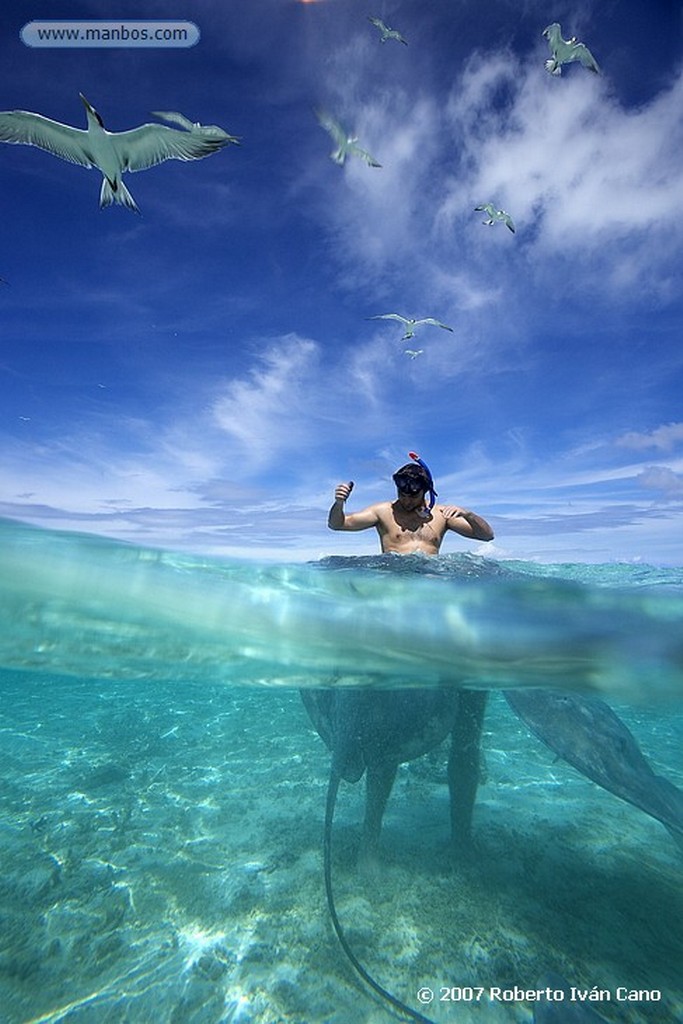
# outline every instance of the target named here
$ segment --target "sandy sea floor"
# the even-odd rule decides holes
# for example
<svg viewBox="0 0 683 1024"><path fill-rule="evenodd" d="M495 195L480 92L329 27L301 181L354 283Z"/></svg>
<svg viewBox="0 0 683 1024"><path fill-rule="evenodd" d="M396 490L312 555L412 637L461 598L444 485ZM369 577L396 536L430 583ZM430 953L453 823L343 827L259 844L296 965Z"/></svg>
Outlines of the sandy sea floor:
<svg viewBox="0 0 683 1024"><path fill-rule="evenodd" d="M331 929L323 892L321 837L329 759L295 692L85 680L7 671L0 676L2 792L0 799L0 994L3 1024L36 1022L212 1024L229 1021L259 1024L384 1024L393 1014L356 979ZM549 968L581 987L661 989L661 1003L610 1003L595 1007L610 1021L665 1024L683 1019L683 954L681 877L683 858L663 826L584 779L541 746L496 695L492 696L485 733L485 775L475 815L477 855L470 865L454 867L449 860L445 747L401 769L384 823L382 872L376 879L365 879L355 867L363 787L342 784L335 821L333 878L340 917L358 957L379 982L413 1007L421 986L533 987ZM638 709L627 721L660 772L681 787L682 718ZM495 1024L532 1021L532 1004L490 1002L486 993L481 1003L434 1003L421 1009L436 1022Z"/></svg>

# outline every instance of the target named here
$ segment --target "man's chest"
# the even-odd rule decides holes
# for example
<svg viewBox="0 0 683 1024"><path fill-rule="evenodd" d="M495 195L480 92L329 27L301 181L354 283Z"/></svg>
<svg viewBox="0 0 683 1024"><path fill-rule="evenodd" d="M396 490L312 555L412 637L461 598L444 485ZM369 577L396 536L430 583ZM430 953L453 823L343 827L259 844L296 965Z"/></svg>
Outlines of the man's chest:
<svg viewBox="0 0 683 1024"><path fill-rule="evenodd" d="M437 543L442 539L444 531L433 517L426 518L416 514L412 516L393 516L385 523L386 531L395 540L405 539L419 540L427 543Z"/></svg>

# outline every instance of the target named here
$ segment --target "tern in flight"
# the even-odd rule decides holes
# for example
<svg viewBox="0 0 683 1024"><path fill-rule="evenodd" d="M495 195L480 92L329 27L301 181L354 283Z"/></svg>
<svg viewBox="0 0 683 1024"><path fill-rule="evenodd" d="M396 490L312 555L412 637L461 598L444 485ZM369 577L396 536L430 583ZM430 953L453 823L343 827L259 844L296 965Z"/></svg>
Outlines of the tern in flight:
<svg viewBox="0 0 683 1024"><path fill-rule="evenodd" d="M561 33L561 27L559 23L552 23L542 33L547 40L553 57L545 61L545 68L551 74L556 76L561 74L561 65L579 60L588 70L596 73L600 72L599 66L588 48L574 37L569 40L563 40Z"/></svg>
<svg viewBox="0 0 683 1024"><path fill-rule="evenodd" d="M351 136L329 115L323 111L317 110L316 115L321 126L326 129L335 142L336 148L330 155L331 159L339 165L343 165L348 155L354 155L365 161L371 167L382 167L367 151L357 145L357 137Z"/></svg>
<svg viewBox="0 0 683 1024"><path fill-rule="evenodd" d="M144 170L168 159L193 160L209 156L236 139L215 126L202 127L174 113L163 114L164 119L178 121L190 129L183 131L156 124L148 123L128 131L113 134L105 129L101 117L84 96L79 94L85 107L88 126L86 130L74 128L35 113L19 110L0 113L0 141L10 143L36 146L65 160L88 168L97 167L103 175L100 197L101 208L117 203L139 213L138 207L121 178L125 172Z"/></svg>
<svg viewBox="0 0 683 1024"><path fill-rule="evenodd" d="M475 211L482 211L487 213L488 219L481 223L491 226L497 221L504 222L511 232L515 233L515 226L513 221L509 214L503 210L498 210L493 203L487 203L475 207Z"/></svg>
<svg viewBox="0 0 683 1024"><path fill-rule="evenodd" d="M379 18L369 16L368 19L375 27L377 27L381 34L380 42L384 43L388 40L393 39L405 45L408 45L404 37L397 31L389 27Z"/></svg>
<svg viewBox="0 0 683 1024"><path fill-rule="evenodd" d="M429 325L438 327L453 332L453 328L444 324L433 318L425 318L419 319L411 318L407 318L395 313L387 313L366 318L369 319L384 319L395 320L403 324L405 328L405 333L401 340L408 340L415 336L416 329L423 325Z"/></svg>
<svg viewBox="0 0 683 1024"><path fill-rule="evenodd" d="M414 359L423 354L424 349L417 350L409 349L405 349L403 354L409 355L410 359Z"/></svg>

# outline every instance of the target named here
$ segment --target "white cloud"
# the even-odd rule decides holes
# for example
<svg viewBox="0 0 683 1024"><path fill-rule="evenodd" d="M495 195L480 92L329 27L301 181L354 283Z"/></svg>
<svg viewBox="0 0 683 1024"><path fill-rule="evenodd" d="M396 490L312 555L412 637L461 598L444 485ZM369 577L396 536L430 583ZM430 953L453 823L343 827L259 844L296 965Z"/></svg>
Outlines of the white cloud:
<svg viewBox="0 0 683 1024"><path fill-rule="evenodd" d="M622 447L638 451L644 451L652 449L665 452L673 451L679 444L683 444L683 423L670 423L658 427L652 431L643 433L630 432L617 439L616 444Z"/></svg>
<svg viewBox="0 0 683 1024"><path fill-rule="evenodd" d="M230 457L242 459L247 478L288 459L310 466L337 456L338 450L361 440L365 450L382 443L397 427L392 388L400 385L408 369L401 343L387 331L370 332L359 316L359 342L324 358L318 342L292 334L272 340L245 374L226 383L212 406L213 425L218 428L216 443L224 445L219 436L227 432L234 446Z"/></svg>
<svg viewBox="0 0 683 1024"><path fill-rule="evenodd" d="M212 408L216 424L237 443L237 457L246 459L249 472L275 461L285 452L294 453L298 445L303 444L311 427L310 415L318 400L319 348L314 341L292 334L269 346L260 358L260 365L250 371L246 377L229 382Z"/></svg>
<svg viewBox="0 0 683 1024"><path fill-rule="evenodd" d="M197 507L198 502L191 485L208 471L209 464L206 459L193 459L188 453L169 450L156 424L146 424L148 440L142 443L137 439L135 455L125 447L131 442L118 423L109 436L99 436L85 427L81 432L58 441L36 444L6 440L2 453L3 497L9 501L26 500L63 509L76 509L90 515L109 514L113 508L152 507L160 510Z"/></svg>
<svg viewBox="0 0 683 1024"><path fill-rule="evenodd" d="M638 475L637 480L639 484L645 488L662 494L671 499L683 497L683 475L677 474L668 467L660 466L649 466Z"/></svg>
<svg viewBox="0 0 683 1024"><path fill-rule="evenodd" d="M353 127L361 145L381 163L381 168L371 168L358 159L349 158L343 168L335 168L334 195L328 193L323 215L335 239L334 253L345 286L368 290L380 287L386 293L390 279L399 280L415 270L428 241L430 225L423 217L425 197L435 188L432 178L433 162L439 148L437 107L431 98L423 96L410 96L399 86L389 92L383 92L366 101L358 112Z"/></svg>
<svg viewBox="0 0 683 1024"><path fill-rule="evenodd" d="M367 89L372 65L354 67L353 82L344 84L347 95L356 97L354 129L384 167L375 171L354 160L341 171L338 190L324 212L335 239L335 252L342 283L389 293L400 287L410 303L414 294L437 298L450 294L451 301L467 310L495 297L503 282L523 290L518 263L545 279L560 269L566 281L566 260L572 260L572 283L623 294L637 283L641 295L647 289L666 301L678 287L674 269L683 243L683 224L673 214L683 193L683 121L683 72L655 97L637 110L624 109L606 77L590 75L577 65L558 80L547 75L541 59L522 62L506 51L474 54L455 81L447 104L421 88ZM476 204L493 200L511 213L519 228L514 238L500 225L484 232L472 210ZM500 252L517 252L517 266L501 263Z"/></svg>
<svg viewBox="0 0 683 1024"><path fill-rule="evenodd" d="M118 410L94 413L52 439L4 437L0 450L0 471L3 481L4 512L60 525L90 523L115 534L139 531L144 538L151 529L151 509L158 518L158 537L178 526L181 534L205 522L213 529L217 509L222 522L231 522L234 510L261 508L280 545L286 531L276 529L276 513L262 506L266 496L278 492L277 507L293 530L292 508L311 506L311 480L316 480L319 468L362 439L363 450L379 446L392 428L392 417L387 415L384 388L374 384L393 347L385 338L364 343L337 358L323 360L318 342L291 334L271 340L242 374L216 387L185 380L177 402L164 417L155 409L149 419L125 417Z"/></svg>
<svg viewBox="0 0 683 1024"><path fill-rule="evenodd" d="M534 64L520 65L515 59L498 54L474 56L456 87L448 109L454 129L461 133L464 170L451 184L443 211L452 214L466 208L462 186L464 178L475 195L508 203L522 224L538 212L543 215L542 236L547 245L580 244L584 249L588 240L600 242L614 234L625 234L659 225L669 230L671 214L683 189L683 166L680 159L683 137L680 109L683 104L683 74L642 109L630 112L621 107L605 79L579 72L554 80ZM496 93L501 95L499 102L491 102Z"/></svg>

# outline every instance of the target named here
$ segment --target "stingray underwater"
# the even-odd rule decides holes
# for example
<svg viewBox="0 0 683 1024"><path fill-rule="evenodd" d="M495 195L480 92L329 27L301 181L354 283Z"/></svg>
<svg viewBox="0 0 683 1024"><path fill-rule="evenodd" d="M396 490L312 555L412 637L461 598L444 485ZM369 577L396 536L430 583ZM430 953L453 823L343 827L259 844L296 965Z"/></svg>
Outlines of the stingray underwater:
<svg viewBox="0 0 683 1024"><path fill-rule="evenodd" d="M332 834L336 801L341 779L355 784L366 773L365 815L358 863L377 858L382 819L399 764L425 755L451 734L451 748L448 766L453 853L458 861L473 854L471 827L481 765L480 741L487 696L483 690L430 690L409 691L300 691L310 719L332 754L325 809L323 848L324 885L329 915L342 950L358 975L378 995L411 1019L424 1024L435 1023L391 993L363 966L348 939L336 909L332 875ZM655 773L644 757L633 734L604 701L575 694L522 688L504 693L511 709L540 741L546 744L557 756L603 788L664 824L683 855L683 791ZM574 1008L572 1019L590 1021L602 1019L587 1007ZM534 1019L549 1020L555 1009L550 1002Z"/></svg>

